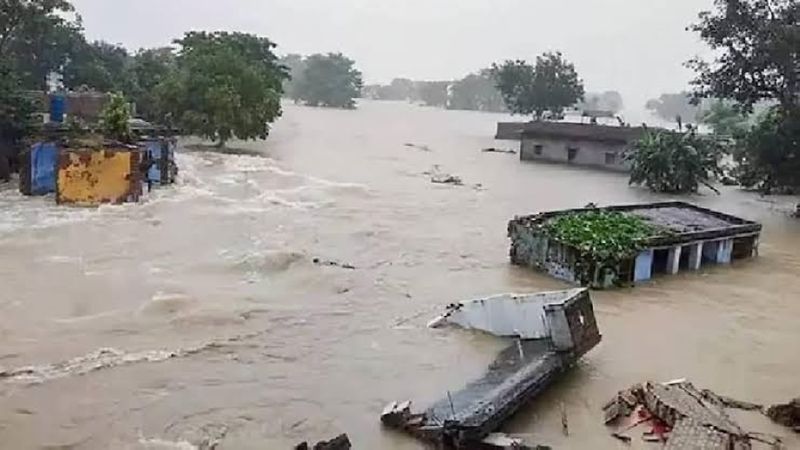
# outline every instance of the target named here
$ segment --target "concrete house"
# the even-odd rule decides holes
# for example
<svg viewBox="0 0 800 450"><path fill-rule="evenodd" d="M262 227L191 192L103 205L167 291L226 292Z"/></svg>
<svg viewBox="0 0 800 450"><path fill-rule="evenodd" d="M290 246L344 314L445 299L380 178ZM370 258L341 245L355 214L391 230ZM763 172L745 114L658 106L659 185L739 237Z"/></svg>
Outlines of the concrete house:
<svg viewBox="0 0 800 450"><path fill-rule="evenodd" d="M695 271L706 265L728 265L734 260L750 258L757 255L762 225L741 218L682 202L665 202L646 204L546 212L529 216L518 217L510 222L508 230L511 241L510 257L513 264L538 269L554 277L571 283L580 284L579 273L581 266L589 267L590 279L587 284L596 288L605 288L617 285L628 285L644 282L659 274L675 274L681 271ZM546 224L557 217L597 211L609 211L637 217L668 232L663 235L645 239L639 253L622 262L616 267L593 267L587 261L587 255L577 248L551 238L543 231Z"/></svg>
<svg viewBox="0 0 800 450"><path fill-rule="evenodd" d="M522 161L545 161L601 168L616 171L629 171L629 165L624 161L623 154L630 144L642 137L645 132L644 128L575 123L538 121L526 123L519 134L521 142L520 157Z"/></svg>

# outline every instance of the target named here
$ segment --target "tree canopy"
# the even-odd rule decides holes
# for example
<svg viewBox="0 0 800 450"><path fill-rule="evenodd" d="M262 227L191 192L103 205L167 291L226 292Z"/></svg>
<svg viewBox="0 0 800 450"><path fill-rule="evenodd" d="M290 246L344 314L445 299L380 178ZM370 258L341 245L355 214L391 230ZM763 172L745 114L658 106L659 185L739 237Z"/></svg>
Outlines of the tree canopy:
<svg viewBox="0 0 800 450"><path fill-rule="evenodd" d="M614 114L621 112L624 106L624 102L621 94L616 91L608 91L600 93L586 93L583 101L578 104L578 107L585 111L602 111Z"/></svg>
<svg viewBox="0 0 800 450"><path fill-rule="evenodd" d="M14 72L7 63L0 62L0 146L17 146L20 140L30 132L32 125L31 117L35 109L34 101L30 97L26 96L21 88L21 82ZM0 157L4 157L2 147L0 149Z"/></svg>
<svg viewBox="0 0 800 450"><path fill-rule="evenodd" d="M101 41L91 43L80 41L75 44L70 58L64 65L63 73L65 86L70 89L90 88L102 92L120 91L131 92L133 81L130 71L130 56L127 50L121 46Z"/></svg>
<svg viewBox="0 0 800 450"><path fill-rule="evenodd" d="M646 103L645 107L659 118L669 121L680 121L684 123L696 123L702 108L692 103L692 94L688 92L680 92L678 93L664 93L657 99L650 100Z"/></svg>
<svg viewBox="0 0 800 450"><path fill-rule="evenodd" d="M307 57L304 63L305 67L301 76L296 82L294 96L309 106L322 106L351 109L355 107L355 99L359 97L363 85L361 72L355 68L355 62L340 53L330 53L325 55L321 54L315 54Z"/></svg>
<svg viewBox="0 0 800 450"><path fill-rule="evenodd" d="M487 111L497 112L505 110L505 106L502 95L496 86L490 70L487 69L471 74L452 84L451 94L448 109Z"/></svg>
<svg viewBox="0 0 800 450"><path fill-rule="evenodd" d="M688 65L697 72L697 77L693 82L696 96L702 98L721 98L734 100L747 112L751 112L753 105L762 100L775 100L785 109L797 109L800 92L800 62L797 57L800 46L800 4L795 0L714 0L714 11L700 12L699 22L690 27L718 56L711 62L699 58L689 61Z"/></svg>
<svg viewBox="0 0 800 450"><path fill-rule="evenodd" d="M451 83L448 81L421 81L415 83L415 90L420 101L424 103L426 106L439 107L447 107L448 103L448 89Z"/></svg>
<svg viewBox="0 0 800 450"><path fill-rule="evenodd" d="M3 0L0 9L0 61L5 61L16 74L25 89L43 89L47 74L58 69L73 56L76 48L83 40L80 16L73 16L74 8L68 0Z"/></svg>
<svg viewBox="0 0 800 450"><path fill-rule="evenodd" d="M746 135L738 140L735 154L739 182L746 187L757 187L766 193L800 191L800 122L800 25L800 4L795 0L714 0L714 10L700 13L698 22L690 26L714 52L715 58L711 61L696 58L687 64L698 73L694 83L696 101L702 98L730 99L738 111L750 114L758 104L773 104L770 109Z"/></svg>
<svg viewBox="0 0 800 450"><path fill-rule="evenodd" d="M280 100L283 82L288 76L273 52L275 44L266 38L240 33L214 32L191 32L175 42L181 47L176 62L176 70L164 81L158 85L156 94L161 100L161 110L171 114L184 131L214 140L220 145L233 138L246 139L266 138L269 132L269 126L281 113Z"/></svg>
<svg viewBox="0 0 800 450"><path fill-rule="evenodd" d="M296 54L289 54L280 58L279 63L286 68L289 77L284 81L283 86L284 94L289 98L298 101L299 99L299 92L298 88L306 67L305 59L302 55Z"/></svg>
<svg viewBox="0 0 800 450"><path fill-rule="evenodd" d="M500 65L493 65L492 72L498 87L509 110L515 114L528 115L533 115L536 120L541 120L547 118L561 118L565 109L574 105L584 97L584 86L575 69L574 65L565 60L561 53L546 53L537 58L535 65L531 65L521 60L507 61Z"/></svg>
<svg viewBox="0 0 800 450"><path fill-rule="evenodd" d="M710 104L708 108L703 110L698 116L699 122L709 126L715 135L731 138L736 137L747 131L749 126L747 115L742 113L737 107L729 102L717 100Z"/></svg>

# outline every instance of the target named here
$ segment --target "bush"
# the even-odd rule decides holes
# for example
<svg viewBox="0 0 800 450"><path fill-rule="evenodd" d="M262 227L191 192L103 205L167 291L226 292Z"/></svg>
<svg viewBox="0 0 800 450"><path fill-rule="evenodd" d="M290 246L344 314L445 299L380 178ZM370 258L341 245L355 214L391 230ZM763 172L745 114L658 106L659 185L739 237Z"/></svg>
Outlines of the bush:
<svg viewBox="0 0 800 450"><path fill-rule="evenodd" d="M132 137L130 124L131 114L130 105L122 94L112 94L110 100L101 113L101 120L103 132L107 138L118 141L127 143L131 141Z"/></svg>
<svg viewBox="0 0 800 450"><path fill-rule="evenodd" d="M648 131L645 136L635 143L624 158L632 163L630 185L645 185L654 192L681 194L698 192L700 186L704 185L718 193L712 182L723 173L719 163L724 153L724 145L715 139L697 135L696 130L692 129L684 133L665 131Z"/></svg>

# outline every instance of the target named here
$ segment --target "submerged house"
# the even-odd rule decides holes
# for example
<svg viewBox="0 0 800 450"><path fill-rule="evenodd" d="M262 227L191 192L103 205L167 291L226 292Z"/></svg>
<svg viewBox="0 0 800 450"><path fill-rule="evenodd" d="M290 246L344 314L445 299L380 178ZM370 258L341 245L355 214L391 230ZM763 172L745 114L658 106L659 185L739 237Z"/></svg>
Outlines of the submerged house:
<svg viewBox="0 0 800 450"><path fill-rule="evenodd" d="M601 288L633 284L646 281L658 274L675 274L681 271L693 271L710 264L729 264L734 260L757 256L761 225L747 220L683 202L665 202L648 204L579 209L549 212L516 218L510 222L508 230L511 241L510 257L513 264L535 268L567 282ZM593 226L599 231L590 233L597 241L566 238L563 230L556 230L556 226L566 223L577 234ZM631 230L629 236L613 235L623 229Z"/></svg>
<svg viewBox="0 0 800 450"><path fill-rule="evenodd" d="M634 142L643 136L646 129L642 127L614 126L591 124L559 122L537 121L525 124L519 132L520 142L520 158L524 161L542 161L594 167L618 171L626 171L630 169L623 157L624 151Z"/></svg>

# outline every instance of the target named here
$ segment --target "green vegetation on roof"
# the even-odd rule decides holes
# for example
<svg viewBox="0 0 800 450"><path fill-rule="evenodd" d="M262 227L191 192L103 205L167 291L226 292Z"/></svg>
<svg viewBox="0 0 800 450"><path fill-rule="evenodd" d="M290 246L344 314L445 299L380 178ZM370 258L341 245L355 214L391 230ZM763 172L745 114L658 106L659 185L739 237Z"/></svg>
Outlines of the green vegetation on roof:
<svg viewBox="0 0 800 450"><path fill-rule="evenodd" d="M607 211L588 211L560 216L552 219L544 224L547 235L564 244L574 247L584 254L590 254L599 260L618 259L633 256L641 249L641 245L644 240L665 233L662 229L655 227L640 217L619 212Z"/></svg>
<svg viewBox="0 0 800 450"><path fill-rule="evenodd" d="M542 224L542 229L547 236L555 241L573 248L577 251L573 265L576 277L583 285L591 285L600 277L604 277L606 273L615 274L616 284L624 282L619 272L625 261L631 261L646 244L649 239L671 233L668 230L650 223L638 216L614 211L594 210L573 213L552 218Z"/></svg>

